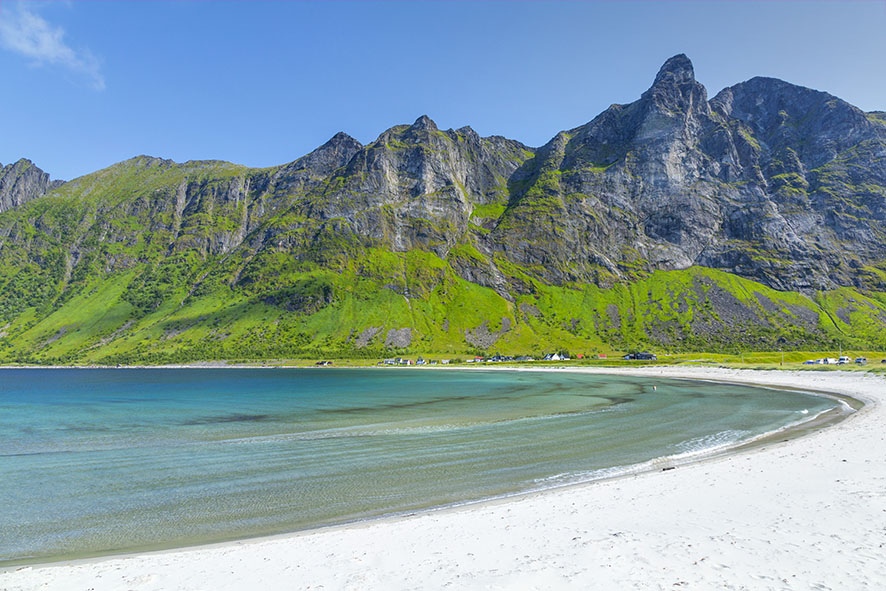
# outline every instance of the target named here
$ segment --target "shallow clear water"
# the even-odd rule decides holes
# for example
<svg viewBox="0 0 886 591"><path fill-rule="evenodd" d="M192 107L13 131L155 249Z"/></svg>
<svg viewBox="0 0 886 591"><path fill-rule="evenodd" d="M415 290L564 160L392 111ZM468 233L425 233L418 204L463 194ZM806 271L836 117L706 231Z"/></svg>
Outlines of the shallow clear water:
<svg viewBox="0 0 886 591"><path fill-rule="evenodd" d="M543 372L295 369L148 370L0 370L0 562L38 560L191 544L287 531L593 479L664 456L690 454L745 439L802 420L837 405L834 401L800 393L704 382Z"/></svg>

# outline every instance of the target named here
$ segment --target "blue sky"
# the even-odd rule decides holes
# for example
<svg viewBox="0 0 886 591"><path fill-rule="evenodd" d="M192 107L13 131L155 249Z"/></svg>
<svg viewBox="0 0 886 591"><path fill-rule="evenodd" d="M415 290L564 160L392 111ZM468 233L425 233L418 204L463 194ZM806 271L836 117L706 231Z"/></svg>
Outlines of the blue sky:
<svg viewBox="0 0 886 591"><path fill-rule="evenodd" d="M648 87L661 64L673 54L687 53L710 97L724 87L761 74L831 92L866 110L886 110L886 1L857 2L493 2L127 2L121 1L15 2L0 0L0 107L3 117L0 164L27 157L56 178L70 179L141 153L178 160L223 159L256 167L291 162L342 130L367 144L389 127L428 114L442 129L470 125L482 135L503 135L536 147L558 132L587 122L610 104L633 101Z"/></svg>

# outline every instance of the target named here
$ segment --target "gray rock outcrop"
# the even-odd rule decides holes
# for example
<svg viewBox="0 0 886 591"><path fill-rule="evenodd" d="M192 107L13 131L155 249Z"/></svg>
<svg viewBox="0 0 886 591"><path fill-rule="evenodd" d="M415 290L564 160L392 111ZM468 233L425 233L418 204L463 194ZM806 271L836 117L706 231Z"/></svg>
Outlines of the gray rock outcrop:
<svg viewBox="0 0 886 591"><path fill-rule="evenodd" d="M29 160L22 158L16 162L0 168L0 212L19 206L52 190L62 185L63 181L56 180L52 181L49 174L42 171Z"/></svg>

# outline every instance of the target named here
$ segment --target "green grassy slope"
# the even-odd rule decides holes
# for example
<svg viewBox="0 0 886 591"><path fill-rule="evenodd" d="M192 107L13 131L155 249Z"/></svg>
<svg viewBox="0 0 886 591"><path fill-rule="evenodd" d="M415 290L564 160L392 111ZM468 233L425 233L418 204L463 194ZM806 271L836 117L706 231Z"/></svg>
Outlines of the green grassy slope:
<svg viewBox="0 0 886 591"><path fill-rule="evenodd" d="M650 348L660 351L716 351L724 354L751 350L886 349L886 294L847 288L807 295L776 291L757 282L707 268L632 273L633 281L554 285L544 280L543 269L518 265L501 255L480 252L485 231L514 217L497 193L473 209L465 231L452 244L428 239L426 248L400 249L364 238L343 218L316 219L307 214L337 177L308 185L273 187L275 169L251 169L223 162L174 163L141 156L73 181L52 192L0 215L0 363L165 363L217 359L251 360L323 356L371 358L400 353L439 353L453 356L485 352L536 354L559 349L588 352ZM396 219L393 210L381 220L427 226L424 236L454 236L433 227L444 222L420 218ZM871 276L870 286L886 273L877 266L858 270Z"/></svg>
<svg viewBox="0 0 886 591"><path fill-rule="evenodd" d="M886 302L845 288L813 297L777 292L755 282L705 268L655 273L642 280L605 289L594 286L562 287L533 283L533 292L510 299L458 277L447 262L429 253L415 251L407 253L368 253L364 262L350 261L346 268L288 272L271 290L222 285L195 296L185 289L171 290L161 304L145 314L125 298L128 286L139 280L137 270L88 282L80 291L51 310L29 307L1 328L0 362L57 363L166 363L216 359L254 360L321 356L363 358L403 353L442 353L456 355L482 352L535 353L560 349L588 352L650 348L662 351L710 350L724 352L783 349L826 349L841 346L876 350L886 348L881 328L886 317ZM383 257L389 271L386 277L360 275ZM407 341L392 339L390 333L409 328Z"/></svg>

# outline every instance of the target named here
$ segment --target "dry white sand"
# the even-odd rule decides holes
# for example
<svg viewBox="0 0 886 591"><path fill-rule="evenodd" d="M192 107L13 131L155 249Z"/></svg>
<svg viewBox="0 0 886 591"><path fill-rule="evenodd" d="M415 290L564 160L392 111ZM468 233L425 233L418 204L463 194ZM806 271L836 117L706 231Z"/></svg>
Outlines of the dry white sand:
<svg viewBox="0 0 886 591"><path fill-rule="evenodd" d="M848 394L869 402L865 409L839 424L798 439L666 471L559 489L512 499L304 533L202 547L52 565L16 568L0 573L0 589L146 590L151 589L215 590L340 589L715 589L886 590L886 413L882 403L886 394L886 379L849 372L778 372L672 368L635 369L636 374L719 379L810 388Z"/></svg>

